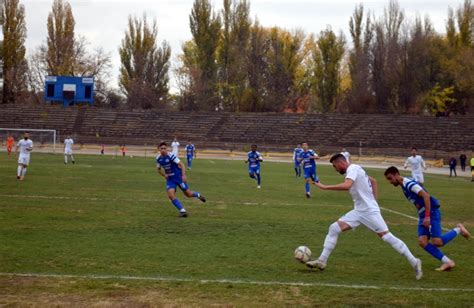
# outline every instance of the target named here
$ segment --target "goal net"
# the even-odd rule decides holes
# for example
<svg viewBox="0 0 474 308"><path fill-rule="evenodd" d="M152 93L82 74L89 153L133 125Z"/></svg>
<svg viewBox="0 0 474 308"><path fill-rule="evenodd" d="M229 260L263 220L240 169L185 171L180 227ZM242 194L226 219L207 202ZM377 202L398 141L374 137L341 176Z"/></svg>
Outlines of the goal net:
<svg viewBox="0 0 474 308"><path fill-rule="evenodd" d="M59 134L56 133L56 130L46 129L39 129L17 128L0 128L0 142L2 146L2 150L5 150L8 136L13 136L14 140L15 147L19 140L23 138L24 132L28 132L31 140L34 142L34 146L35 150L39 149L39 150L47 152L56 152L56 144L59 138Z"/></svg>

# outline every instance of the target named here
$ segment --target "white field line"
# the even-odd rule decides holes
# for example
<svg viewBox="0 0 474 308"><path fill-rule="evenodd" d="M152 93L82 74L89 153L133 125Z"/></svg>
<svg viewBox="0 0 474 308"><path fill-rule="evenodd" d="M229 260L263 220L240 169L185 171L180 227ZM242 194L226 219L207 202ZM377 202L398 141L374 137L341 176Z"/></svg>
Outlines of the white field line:
<svg viewBox="0 0 474 308"><path fill-rule="evenodd" d="M428 291L451 292L474 292L474 288L436 288L414 287L388 286L367 285L353 284L322 283L316 282L311 283L303 282L268 281L247 280L233 279L197 279L187 278L165 277L125 276L127 275L80 275L58 274L26 273L0 273L1 276L40 278L59 278L82 279L105 280L124 280L147 281L170 282L186 282L206 284L210 283L217 284L230 284L253 285L282 286L318 287L342 288L349 289L364 289L385 290L408 291Z"/></svg>
<svg viewBox="0 0 474 308"><path fill-rule="evenodd" d="M131 200L119 199L109 198L111 199L88 197L79 197L57 196L31 195L2 194L0 194L0 197L11 198L17 198L40 199L67 200L73 200L104 201L120 201L127 202L131 201L140 202L159 202L156 200L144 199L140 200L135 199ZM412 216L393 210L384 207L380 207L382 210L405 217L415 221L419 221L417 217ZM263 203L245 202L239 203L231 202L232 204L253 205L260 206L258 205L265 206L269 203ZM292 206L296 206L300 204L295 203L284 203L281 205ZM329 206L333 207L338 206L344 206L342 205L338 205L320 204L316 206ZM445 231L451 230L446 228L441 228ZM218 201L215 203L223 203L222 201Z"/></svg>
<svg viewBox="0 0 474 308"><path fill-rule="evenodd" d="M379 208L381 209L388 212L402 216L408 218L412 220L418 221L418 218L413 216L408 215L397 211L382 207ZM445 231L449 231L451 229L443 228L445 227L441 228Z"/></svg>
<svg viewBox="0 0 474 308"><path fill-rule="evenodd" d="M89 197L78 197L56 196L32 195L26 195L4 194L0 194L0 197L13 198L45 199L66 200L73 200L104 201L117 201L128 202L132 201L137 202L148 202L153 203L158 202L157 200L143 199L142 200L138 199L129 200L121 199L115 199L111 198L109 199ZM405 217L415 221L419 221L417 217L412 216L393 210L384 207L380 207L382 210ZM238 203L232 202L232 204L252 205L261 206L265 206L269 203L262 203L246 202ZM295 203L284 203L281 205L292 206L296 206L300 204ZM328 206L332 207L339 206L344 206L342 205L317 204L320 206ZM449 231L451 229L441 228L445 231ZM217 203L223 203L218 201L217 201Z"/></svg>

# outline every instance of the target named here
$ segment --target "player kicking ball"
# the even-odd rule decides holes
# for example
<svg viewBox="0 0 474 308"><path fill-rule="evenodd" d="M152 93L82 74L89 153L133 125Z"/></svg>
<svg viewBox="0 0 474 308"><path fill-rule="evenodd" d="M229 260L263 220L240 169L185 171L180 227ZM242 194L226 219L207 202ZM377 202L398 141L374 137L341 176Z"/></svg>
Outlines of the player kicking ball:
<svg viewBox="0 0 474 308"><path fill-rule="evenodd" d="M198 192L192 192L186 182L185 166L173 153L169 153L166 142L161 142L159 146L160 155L156 157L158 173L166 179L166 188L168 197L172 203L178 210L180 214L180 217L187 217L188 215L186 210L176 196L176 188L178 187L182 190L186 197L190 198L194 197L197 198L203 202L206 202L205 197Z"/></svg>
<svg viewBox="0 0 474 308"><path fill-rule="evenodd" d="M260 163L264 161L263 160L262 156L257 150L257 145L252 145L251 147L251 151L247 153L248 159L244 162L249 164L248 168L249 176L249 177L257 181L257 188L260 190L261 186Z"/></svg>
<svg viewBox="0 0 474 308"><path fill-rule="evenodd" d="M414 257L405 243L393 235L389 230L381 214L379 206L377 202L377 182L371 177L369 177L362 167L354 164L350 164L342 154L337 154L331 157L330 161L337 172L341 174L346 174L345 182L335 185L325 185L319 182L313 183L323 190L333 190L344 191L348 190L354 201L354 209L344 215L336 222L330 225L328 234L325 239L322 252L318 259L306 263L308 267L313 268L325 269L330 255L336 246L337 241L340 234L345 231L356 228L362 224L377 234L382 240L386 242L402 255L406 257L408 261L415 271L415 276L417 280L421 279L423 274L422 269L421 260Z"/></svg>
<svg viewBox="0 0 474 308"><path fill-rule="evenodd" d="M447 244L460 234L468 240L471 236L467 229L460 223L453 229L442 235L440 204L439 201L428 193L424 187L417 181L411 178L401 176L397 167L389 167L384 174L387 180L394 186L401 186L402 190L408 201L414 204L418 212L419 217L418 230L418 240L421 247L434 257L442 262L442 265L435 270L440 271L447 271L453 268L455 265L454 261L450 259L438 248Z"/></svg>
<svg viewBox="0 0 474 308"><path fill-rule="evenodd" d="M30 153L33 149L33 144L32 140L29 139L29 133L25 131L24 135L24 139L20 140L17 145L16 150L17 153L19 149L20 151L18 162L17 175L17 179L21 181L23 181L25 177L29 163L30 159Z"/></svg>

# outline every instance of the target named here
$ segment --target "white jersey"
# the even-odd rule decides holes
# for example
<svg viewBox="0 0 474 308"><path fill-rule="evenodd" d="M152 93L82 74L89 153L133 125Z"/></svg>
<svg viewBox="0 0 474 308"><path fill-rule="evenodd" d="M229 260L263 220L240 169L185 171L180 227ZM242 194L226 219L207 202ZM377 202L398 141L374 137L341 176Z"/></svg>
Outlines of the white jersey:
<svg viewBox="0 0 474 308"><path fill-rule="evenodd" d="M179 149L180 143L178 141L174 141L171 144L172 152L177 158L178 156Z"/></svg>
<svg viewBox="0 0 474 308"><path fill-rule="evenodd" d="M367 174L361 166L353 164L350 164L346 171L346 179L350 179L354 182L349 191L352 197L354 204L355 210L360 211L366 211L371 212L380 211L379 206L374 196L373 191L372 185L369 178Z"/></svg>
<svg viewBox="0 0 474 308"><path fill-rule="evenodd" d="M414 173L421 173L424 167L425 168L426 167L425 163L421 155L416 155L415 157L413 156L408 157L406 161L404 166L405 168L409 165L411 165L412 171Z"/></svg>
<svg viewBox="0 0 474 308"><path fill-rule="evenodd" d="M350 153L347 151L342 152L340 153L345 157L346 161L350 163Z"/></svg>
<svg viewBox="0 0 474 308"><path fill-rule="evenodd" d="M74 143L73 139L72 138L68 138L64 140L65 150L65 152L71 152L72 150L72 146Z"/></svg>
<svg viewBox="0 0 474 308"><path fill-rule="evenodd" d="M30 154L30 150L27 149L33 149L33 143L31 139L25 140L23 139L18 142L17 147L19 148L20 152L20 156L29 156Z"/></svg>

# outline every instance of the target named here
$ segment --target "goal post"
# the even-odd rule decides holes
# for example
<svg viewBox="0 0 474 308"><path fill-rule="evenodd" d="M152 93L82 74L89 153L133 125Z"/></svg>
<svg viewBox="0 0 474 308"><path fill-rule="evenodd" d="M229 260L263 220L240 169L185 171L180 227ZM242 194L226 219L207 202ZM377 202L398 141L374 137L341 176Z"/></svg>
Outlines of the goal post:
<svg viewBox="0 0 474 308"><path fill-rule="evenodd" d="M0 128L0 144L6 144L7 137L10 135L14 137L15 145L16 145L18 141L23 137L23 132L29 132L30 138L34 142L35 146L39 144L41 148L49 145L51 145L54 154L56 151L56 144L59 137L59 133L55 130L51 129L39 129L17 128Z"/></svg>

